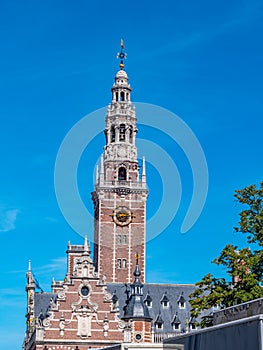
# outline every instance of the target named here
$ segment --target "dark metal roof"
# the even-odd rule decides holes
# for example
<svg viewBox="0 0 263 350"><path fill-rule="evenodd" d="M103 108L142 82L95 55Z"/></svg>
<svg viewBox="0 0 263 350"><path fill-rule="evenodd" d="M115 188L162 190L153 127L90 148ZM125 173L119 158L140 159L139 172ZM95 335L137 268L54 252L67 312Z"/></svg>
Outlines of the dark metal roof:
<svg viewBox="0 0 263 350"><path fill-rule="evenodd" d="M189 295L196 289L195 285L191 285L155 284L151 284L145 283L142 289L142 294L141 298L144 304L138 303L143 306L143 310L138 308L134 297L134 304L132 301L129 307L127 316L132 312L138 316L142 314L149 316L153 321L153 325L158 316L162 319L163 323L162 329L155 329L156 332L174 332L173 325L175 321L181 324L181 331L185 331L187 326L191 320L190 312ZM114 295L114 299L118 302L120 314L120 318L124 318L124 312L123 308L127 305L126 301L130 294L130 285L119 283L108 283L107 288L110 293ZM53 293L35 293L35 317L45 318L48 317L51 300L51 298L55 304L57 297L57 295ZM168 307L164 307L162 300L165 295L169 301ZM185 308L180 308L179 301L185 302ZM147 300L151 301L151 307L147 307L145 303Z"/></svg>
<svg viewBox="0 0 263 350"><path fill-rule="evenodd" d="M191 307L189 303L189 295L196 289L195 285L151 284L146 283L143 287L143 300L146 301L148 295L150 295L152 302L152 306L148 308L150 317L155 321L159 314L163 322L163 328L160 330L156 329L155 332L174 332L173 325L173 321L176 314L181 323L181 331L185 331L190 318L190 311ZM124 317L123 308L126 304L127 296L127 289L129 286L119 283L108 283L107 286L108 291L113 294L115 292L119 300L120 317ZM164 307L161 301L165 294L169 301L169 307ZM180 308L178 304L179 299L185 302L185 308Z"/></svg>
<svg viewBox="0 0 263 350"><path fill-rule="evenodd" d="M58 294L42 292L44 293L35 293L34 305L35 317L38 317L43 320L44 319L49 316L50 305L51 299L52 299L55 304L57 297L57 295Z"/></svg>
<svg viewBox="0 0 263 350"><path fill-rule="evenodd" d="M130 286L129 291L127 287L127 289L126 293L127 297L125 303L126 301L126 304L123 308L124 313L122 319L138 319L138 318L150 321L153 319L150 316L148 308L145 303L143 297L143 285L140 281L141 272L140 271L138 263L138 257L136 263L136 268L134 272L134 281Z"/></svg>

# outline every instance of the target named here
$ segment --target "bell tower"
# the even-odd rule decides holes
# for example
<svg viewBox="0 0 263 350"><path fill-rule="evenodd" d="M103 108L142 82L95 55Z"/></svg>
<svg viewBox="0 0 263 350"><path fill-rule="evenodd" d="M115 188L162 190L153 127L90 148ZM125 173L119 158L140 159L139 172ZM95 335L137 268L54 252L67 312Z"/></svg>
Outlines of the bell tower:
<svg viewBox="0 0 263 350"><path fill-rule="evenodd" d="M100 164L100 169L97 169L95 189L92 195L94 206L94 258L95 268L100 276L104 276L107 282L132 282L135 267L134 258L136 253L141 255L142 282L144 281L145 273L145 248L146 226L146 202L148 194L146 183L145 161L143 159L141 175L137 155L137 150L135 142L137 133L135 108L130 101L131 89L126 71L124 69L124 60L126 56L124 49L123 41L121 41L121 51L116 57L120 59L120 68L115 77L115 81L112 87L112 100L107 110L105 134L106 142Z"/></svg>

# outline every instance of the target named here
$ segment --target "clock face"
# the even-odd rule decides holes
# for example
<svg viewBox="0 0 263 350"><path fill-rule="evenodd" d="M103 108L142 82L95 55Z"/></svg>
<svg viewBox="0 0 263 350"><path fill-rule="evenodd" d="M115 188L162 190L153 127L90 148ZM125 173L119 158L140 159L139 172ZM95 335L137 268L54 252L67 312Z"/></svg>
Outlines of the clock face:
<svg viewBox="0 0 263 350"><path fill-rule="evenodd" d="M129 225L132 221L133 215L129 208L125 206L118 206L114 211L112 217L113 215L113 220L116 224L120 226L124 226Z"/></svg>
<svg viewBox="0 0 263 350"><path fill-rule="evenodd" d="M122 148L119 148L118 152L118 156L121 157L125 157L126 155L126 149L124 147L120 147Z"/></svg>

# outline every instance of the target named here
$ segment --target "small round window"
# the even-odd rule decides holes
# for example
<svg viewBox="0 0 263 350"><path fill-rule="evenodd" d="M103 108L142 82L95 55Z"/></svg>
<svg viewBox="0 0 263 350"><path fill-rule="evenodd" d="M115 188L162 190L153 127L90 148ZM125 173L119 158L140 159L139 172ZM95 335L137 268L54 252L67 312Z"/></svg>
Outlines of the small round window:
<svg viewBox="0 0 263 350"><path fill-rule="evenodd" d="M142 337L141 334L139 334L139 333L135 335L136 341L140 341Z"/></svg>
<svg viewBox="0 0 263 350"><path fill-rule="evenodd" d="M86 286L84 286L81 288L81 292L82 296L86 297L87 295L88 297L89 292L89 288Z"/></svg>

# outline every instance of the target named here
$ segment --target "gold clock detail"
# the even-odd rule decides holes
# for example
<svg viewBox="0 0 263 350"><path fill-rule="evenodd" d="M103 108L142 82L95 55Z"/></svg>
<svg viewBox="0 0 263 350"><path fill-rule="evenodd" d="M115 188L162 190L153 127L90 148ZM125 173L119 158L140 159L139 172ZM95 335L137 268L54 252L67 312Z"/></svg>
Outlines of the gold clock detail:
<svg viewBox="0 0 263 350"><path fill-rule="evenodd" d="M133 221L131 220L135 217L129 208L125 206L118 206L113 212L112 216L113 220L116 224L120 226L124 226L128 225Z"/></svg>

